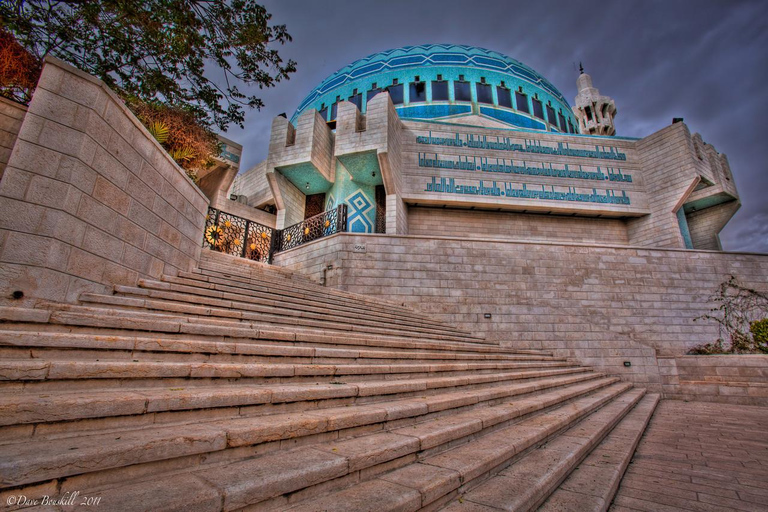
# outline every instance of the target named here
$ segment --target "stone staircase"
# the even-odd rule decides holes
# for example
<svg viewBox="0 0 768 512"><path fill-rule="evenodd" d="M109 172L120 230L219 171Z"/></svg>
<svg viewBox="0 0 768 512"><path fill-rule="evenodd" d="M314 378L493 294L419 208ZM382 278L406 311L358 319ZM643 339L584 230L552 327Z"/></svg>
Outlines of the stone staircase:
<svg viewBox="0 0 768 512"><path fill-rule="evenodd" d="M582 510L606 510L659 397L542 351L511 350L397 304L325 288L297 274L204 250L197 271L140 282L137 287L116 286L112 295L84 294L79 304L46 304L36 309L0 308L0 500L5 504L9 496L64 496L68 492L98 498L105 510L199 511L238 510L533 510L574 510L562 505L578 498ZM64 505L40 510L68 510L76 508Z"/></svg>

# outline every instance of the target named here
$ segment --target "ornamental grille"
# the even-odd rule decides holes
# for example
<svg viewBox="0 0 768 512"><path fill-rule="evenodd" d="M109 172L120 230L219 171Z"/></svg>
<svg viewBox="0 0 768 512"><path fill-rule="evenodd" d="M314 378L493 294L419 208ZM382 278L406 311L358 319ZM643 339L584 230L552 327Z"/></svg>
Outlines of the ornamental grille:
<svg viewBox="0 0 768 512"><path fill-rule="evenodd" d="M274 229L256 222L249 221L241 217L209 207L204 235L203 246L210 249L236 256L243 257L256 261L267 263L271 262Z"/></svg>
<svg viewBox="0 0 768 512"><path fill-rule="evenodd" d="M347 204L341 204L335 208L324 212L304 220L304 221L280 230L276 240L275 252L287 250L317 239L337 233L346 231L347 215Z"/></svg>
<svg viewBox="0 0 768 512"><path fill-rule="evenodd" d="M283 230L277 230L269 227L217 209L209 206L203 238L203 247L235 256L270 264L274 253L296 247L310 241L333 234L346 231L347 215L347 206L343 204L335 208L321 213Z"/></svg>

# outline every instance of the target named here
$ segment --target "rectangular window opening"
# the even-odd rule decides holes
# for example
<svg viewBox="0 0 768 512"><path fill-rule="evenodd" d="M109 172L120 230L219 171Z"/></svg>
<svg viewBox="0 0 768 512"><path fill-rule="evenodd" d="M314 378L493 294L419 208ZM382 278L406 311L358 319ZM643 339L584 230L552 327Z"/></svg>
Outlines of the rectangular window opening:
<svg viewBox="0 0 768 512"><path fill-rule="evenodd" d="M535 98L532 101L533 111L533 115L538 118L544 120L544 116L542 102Z"/></svg>
<svg viewBox="0 0 768 512"><path fill-rule="evenodd" d="M503 86L496 87L497 95L498 105L507 108L512 108L511 91Z"/></svg>
<svg viewBox="0 0 768 512"><path fill-rule="evenodd" d="M455 101L471 101L471 96L470 83L465 81L460 80L454 82L454 97Z"/></svg>
<svg viewBox="0 0 768 512"><path fill-rule="evenodd" d="M448 101L449 97L448 82L446 81L439 80L431 82L432 92L432 101ZM439 79L442 75L438 75Z"/></svg>
<svg viewBox="0 0 768 512"><path fill-rule="evenodd" d="M529 108L527 95L524 94L520 91L515 93L517 109L518 110L523 112L530 113L530 108Z"/></svg>
<svg viewBox="0 0 768 512"><path fill-rule="evenodd" d="M489 84L481 83L476 83L476 91L477 99L478 103L493 104L493 100L492 89Z"/></svg>
<svg viewBox="0 0 768 512"><path fill-rule="evenodd" d="M426 82L417 81L409 84L409 103L420 102L425 102L427 98L426 91Z"/></svg>

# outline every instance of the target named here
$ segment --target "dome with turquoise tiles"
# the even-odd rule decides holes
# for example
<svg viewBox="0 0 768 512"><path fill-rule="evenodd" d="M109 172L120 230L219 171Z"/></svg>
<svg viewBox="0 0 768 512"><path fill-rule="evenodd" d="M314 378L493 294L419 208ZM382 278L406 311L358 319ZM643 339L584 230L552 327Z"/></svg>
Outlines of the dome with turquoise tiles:
<svg viewBox="0 0 768 512"><path fill-rule="evenodd" d="M376 53L347 65L331 75L314 88L301 103L292 117L294 123L300 114L309 109L316 109L330 124L335 120L338 101L354 102L362 112L366 111L367 102L381 91L388 91L401 118L437 121L472 116L466 123L477 122L478 115L506 126L547 131L578 133L578 124L568 103L560 92L547 80L533 69L516 60L497 52L473 46L446 44L428 44L415 46L406 46Z"/></svg>

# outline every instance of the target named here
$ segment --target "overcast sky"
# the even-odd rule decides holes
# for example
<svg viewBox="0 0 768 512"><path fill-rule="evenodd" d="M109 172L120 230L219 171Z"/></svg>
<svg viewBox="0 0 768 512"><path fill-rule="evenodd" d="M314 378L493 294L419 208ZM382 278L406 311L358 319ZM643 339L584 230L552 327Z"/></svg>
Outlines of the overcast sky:
<svg viewBox="0 0 768 512"><path fill-rule="evenodd" d="M298 71L274 89L258 91L267 107L247 113L245 129L231 128L227 136L244 145L243 171L266 158L271 120L283 111L290 117L301 100L324 78L351 62L375 52L400 46L428 43L449 43L474 45L503 53L532 67L554 84L572 104L576 93L577 66L580 60L601 92L614 98L618 111L616 126L618 135L644 137L670 124L673 117L683 117L689 128L728 157L742 201L741 209L721 233L724 250L768 253L768 64L768 0L703 0L635 0L581 2L574 0L502 1L480 0L376 0L272 0L263 2L277 23L285 24L294 41L279 49L284 59L295 59Z"/></svg>

